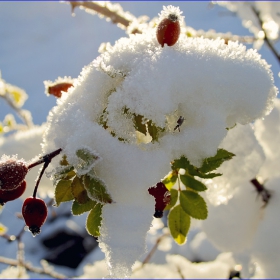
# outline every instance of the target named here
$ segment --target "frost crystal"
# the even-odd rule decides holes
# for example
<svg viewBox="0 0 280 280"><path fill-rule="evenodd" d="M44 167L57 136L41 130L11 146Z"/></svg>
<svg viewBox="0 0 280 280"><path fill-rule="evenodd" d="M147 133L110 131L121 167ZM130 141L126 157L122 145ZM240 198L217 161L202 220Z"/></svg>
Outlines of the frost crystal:
<svg viewBox="0 0 280 280"><path fill-rule="evenodd" d="M269 66L255 50L248 50L241 44L230 42L226 45L222 39L212 40L200 38L187 38L182 35L174 46L162 48L157 42L155 28L144 34L136 34L119 40L92 63L84 68L71 91L60 99L48 117L48 126L44 136L43 152L47 153L59 148L63 149L69 163L73 165L77 162L76 151L83 147L87 147L103 158L94 164L95 175L103 181L114 203L103 205L99 242L106 255L110 276L124 278L131 274L131 266L145 251L145 238L153 220L154 208L154 198L148 194L148 188L160 181L170 170L170 161L185 155L193 165L199 166L205 158L215 155L220 144L227 133L227 129L239 124L246 124L269 113L272 108L277 91L273 83L273 77ZM59 159L54 159L51 164L53 169L59 165ZM174 130L180 118L185 120L180 125L180 129ZM173 12L180 13L176 8Z"/></svg>
<svg viewBox="0 0 280 280"><path fill-rule="evenodd" d="M184 16L180 15L182 14L182 11L180 11L179 7L175 7L175 6L170 5L168 6L163 6L163 10L158 14L159 16L159 23L162 19L170 17L168 16L171 15L175 15L181 23L184 21Z"/></svg>

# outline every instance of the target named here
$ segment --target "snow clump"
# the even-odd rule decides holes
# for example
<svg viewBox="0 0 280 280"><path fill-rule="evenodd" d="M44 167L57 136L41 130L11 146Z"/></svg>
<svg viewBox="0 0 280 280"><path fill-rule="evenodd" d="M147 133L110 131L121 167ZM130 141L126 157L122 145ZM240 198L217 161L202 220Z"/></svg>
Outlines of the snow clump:
<svg viewBox="0 0 280 280"><path fill-rule="evenodd" d="M44 139L43 152L48 153L61 147L70 164L74 165L78 162L76 151L83 147L88 147L102 158L94 166L95 175L103 180L114 202L103 206L99 243L106 256L110 277L125 278L131 274L131 267L145 251L145 238L153 220L154 200L148 193L148 188L161 180L170 170L170 161L185 155L193 165L199 166L205 158L214 156L227 131L236 124L247 124L270 113L277 92L270 67L255 50L247 49L241 44L230 42L226 45L222 39L212 40L201 38L186 38L182 33L176 45L161 47L156 38L156 30L152 29L143 34L133 34L126 38L121 38L109 49L84 68L71 89L57 101L57 105L50 113ZM174 129L180 116L185 119L179 131ZM51 169L59 166L59 157L52 160Z"/></svg>

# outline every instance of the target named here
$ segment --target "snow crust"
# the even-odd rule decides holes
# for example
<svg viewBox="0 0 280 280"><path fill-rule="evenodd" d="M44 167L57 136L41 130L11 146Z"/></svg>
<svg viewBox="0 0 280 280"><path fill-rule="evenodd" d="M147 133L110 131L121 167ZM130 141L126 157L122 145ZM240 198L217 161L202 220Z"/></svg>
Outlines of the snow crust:
<svg viewBox="0 0 280 280"><path fill-rule="evenodd" d="M145 238L153 220L154 200L146 190L156 183L170 171L170 161L184 155L195 165L199 166L204 158L214 156L221 142L227 134L227 129L238 123L244 125L264 116L270 112L277 92L269 65L252 49L246 50L245 46L230 41L227 46L222 39L212 40L200 38L186 38L182 36L173 47L159 46L153 29L147 33L134 35L118 40L115 45L84 68L67 95L63 95L48 117L48 124L44 137L43 152L47 153L61 147L69 162L74 165L78 162L75 151L85 146L90 148L103 158L94 167L96 175L104 181L114 203L103 206L100 246L106 255L106 259L111 277L125 278L131 274L131 266L145 251ZM159 140L152 143L150 134L144 135L135 130L132 117L133 113L142 116L164 130L159 136ZM179 131L173 131L180 116L186 118ZM53 160L51 168L58 167L59 158ZM101 118L106 120L107 130L101 124ZM124 108L129 109L130 114L124 114Z"/></svg>

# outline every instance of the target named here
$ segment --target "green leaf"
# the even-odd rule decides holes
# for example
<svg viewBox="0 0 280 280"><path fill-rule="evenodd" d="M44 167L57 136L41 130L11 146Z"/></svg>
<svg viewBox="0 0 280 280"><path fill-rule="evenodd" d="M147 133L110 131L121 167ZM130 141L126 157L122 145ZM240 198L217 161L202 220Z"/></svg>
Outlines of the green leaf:
<svg viewBox="0 0 280 280"><path fill-rule="evenodd" d="M84 184L86 191L87 189L88 194L91 199L96 200L101 203L112 203L112 199L110 195L107 192L106 187L103 182L99 179L98 178L87 175L85 175L84 178Z"/></svg>
<svg viewBox="0 0 280 280"><path fill-rule="evenodd" d="M208 158L204 160L202 165L199 169L199 171L203 173L207 173L216 169L225 161L232 159L233 156L235 156L234 154L227 151L223 149L218 149L217 154L213 157Z"/></svg>
<svg viewBox="0 0 280 280"><path fill-rule="evenodd" d="M201 182L197 180L193 177L188 175L180 175L180 179L183 184L187 187L188 187L197 191L203 191L207 190L207 187Z"/></svg>
<svg viewBox="0 0 280 280"><path fill-rule="evenodd" d="M171 189L170 192L170 203L167 205L166 206L164 210L170 210L176 203L178 199L178 190L174 189Z"/></svg>
<svg viewBox="0 0 280 280"><path fill-rule="evenodd" d="M215 177L222 176L222 174L220 173L206 173L208 174L201 173L197 174L199 175L194 175L192 176L197 176L204 179L210 179Z"/></svg>
<svg viewBox="0 0 280 280"><path fill-rule="evenodd" d="M75 215L80 215L91 210L92 209L96 206L97 202L93 201L94 200L89 200L84 204L79 204L75 199L72 205L72 214Z"/></svg>
<svg viewBox="0 0 280 280"><path fill-rule="evenodd" d="M188 174L192 176L197 176L201 178L212 178L223 175L219 173L210 173L206 174L200 171L200 168L198 168L190 164L189 160L185 157L183 156L179 159L177 159L172 162L172 168L173 170L177 170L181 168L185 170L186 172L186 174Z"/></svg>
<svg viewBox="0 0 280 280"><path fill-rule="evenodd" d="M133 121L135 129L140 132L146 135L147 131L146 126L147 125L143 124L143 116L139 115L133 114L133 119L134 117Z"/></svg>
<svg viewBox="0 0 280 280"><path fill-rule="evenodd" d="M180 244L178 245L183 245L186 241L186 237L190 227L190 216L187 214L185 212L182 208L181 205L176 206L170 210L168 217L168 225L171 234L176 243Z"/></svg>
<svg viewBox="0 0 280 280"><path fill-rule="evenodd" d="M83 176L81 177L76 176L72 182L71 186L72 188L72 192L73 196L78 203L80 204L84 204L88 202L89 198L87 194L87 192L84 186L83 181Z"/></svg>
<svg viewBox="0 0 280 280"><path fill-rule="evenodd" d="M56 206L59 206L61 202L65 202L73 200L74 198L71 191L71 184L72 182L68 180L60 180L57 184L55 190L55 196Z"/></svg>
<svg viewBox="0 0 280 280"><path fill-rule="evenodd" d="M100 235L99 228L101 225L102 216L101 218L102 213L102 209L103 205L99 203L97 203L95 207L90 211L86 221L86 228L89 234L96 237Z"/></svg>
<svg viewBox="0 0 280 280"><path fill-rule="evenodd" d="M207 218L208 212L206 204L204 200L200 195L193 191L192 191L185 190L180 192L180 206L181 204L183 210L189 215L194 218L203 220Z"/></svg>
<svg viewBox="0 0 280 280"><path fill-rule="evenodd" d="M173 187L177 180L178 176L177 171L173 171L171 172L166 176L164 178L162 181L162 182L169 191L170 191L172 187Z"/></svg>

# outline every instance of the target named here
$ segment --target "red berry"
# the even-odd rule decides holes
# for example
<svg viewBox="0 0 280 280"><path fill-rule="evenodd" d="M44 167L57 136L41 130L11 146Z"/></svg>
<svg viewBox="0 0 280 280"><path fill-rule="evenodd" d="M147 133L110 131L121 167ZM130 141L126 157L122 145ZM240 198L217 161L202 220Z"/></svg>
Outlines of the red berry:
<svg viewBox="0 0 280 280"><path fill-rule="evenodd" d="M18 198L25 192L26 186L26 181L24 180L23 182L19 184L19 185L16 189L10 190L0 190L0 205L4 205L6 202L14 200Z"/></svg>
<svg viewBox="0 0 280 280"><path fill-rule="evenodd" d="M73 84L64 82L63 83L59 83L52 86L49 86L48 89L48 93L57 97L60 98L62 94L62 90L63 92L67 92L69 88L73 86Z"/></svg>
<svg viewBox="0 0 280 280"><path fill-rule="evenodd" d="M157 218L161 218L163 215L163 211L166 206L166 205L170 203L170 193L163 183L161 182L157 183L157 185L152 187L148 189L149 194L155 197L155 210L154 217Z"/></svg>
<svg viewBox="0 0 280 280"><path fill-rule="evenodd" d="M10 190L16 189L19 185L24 179L28 171L28 167L26 166L25 162L14 159L8 159L8 160L0 162L0 189L9 191Z"/></svg>
<svg viewBox="0 0 280 280"><path fill-rule="evenodd" d="M22 214L26 224L33 235L34 236L40 233L40 229L41 227L44 223L47 217L47 207L45 203L42 199L32 197L28 197L24 202L22 208Z"/></svg>
<svg viewBox="0 0 280 280"><path fill-rule="evenodd" d="M180 34L180 24L178 18L178 16L174 14L169 14L168 18L164 18L159 24L157 28L157 32L156 33L158 42L163 47L165 43L169 46L171 46L175 44L179 38Z"/></svg>

